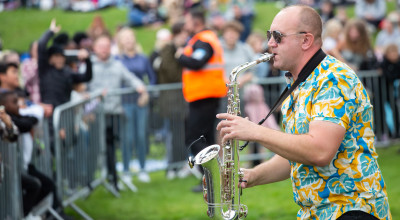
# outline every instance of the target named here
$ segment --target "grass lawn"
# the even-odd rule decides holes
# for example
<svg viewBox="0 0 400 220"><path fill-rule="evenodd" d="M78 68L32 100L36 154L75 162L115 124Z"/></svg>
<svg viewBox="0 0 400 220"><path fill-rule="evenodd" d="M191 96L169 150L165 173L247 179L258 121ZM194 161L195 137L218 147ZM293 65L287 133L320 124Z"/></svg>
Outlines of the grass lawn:
<svg viewBox="0 0 400 220"><path fill-rule="evenodd" d="M130 219L151 220L193 220L208 219L206 212L207 207L202 198L202 194L196 194L191 192L191 188L199 181L193 177L189 177L184 179L177 179L170 181L166 180L164 172L151 173L152 182L148 184L139 183L135 178L133 183L140 189L136 194L129 191L123 191L120 198L116 198L102 187L97 188L87 200L78 200L77 205L90 215L92 218L102 220L126 220ZM260 220L277 219L284 220L295 219L298 207L293 200L291 185L289 180L281 182L252 188L244 190L242 198L244 204L248 205L249 213L247 219L252 220ZM387 184L387 188L393 219L400 219L400 175L398 175L398 168L400 164L400 145L390 147L378 149L379 159L379 163L385 180ZM78 220L80 218L73 210L67 209L69 214L76 215Z"/></svg>

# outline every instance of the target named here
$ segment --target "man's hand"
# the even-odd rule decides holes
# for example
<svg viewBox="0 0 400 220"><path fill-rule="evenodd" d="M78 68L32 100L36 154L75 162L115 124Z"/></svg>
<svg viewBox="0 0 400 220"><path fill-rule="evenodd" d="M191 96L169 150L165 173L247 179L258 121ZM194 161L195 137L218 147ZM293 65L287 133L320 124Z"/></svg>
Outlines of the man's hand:
<svg viewBox="0 0 400 220"><path fill-rule="evenodd" d="M77 56L79 60L84 60L88 58L90 54L89 54L88 50L84 49L80 49L78 52Z"/></svg>
<svg viewBox="0 0 400 220"><path fill-rule="evenodd" d="M50 28L49 26L50 31L51 31L55 34L56 34L61 30L61 26L59 24L57 27L55 18L53 18L50 24Z"/></svg>
<svg viewBox="0 0 400 220"><path fill-rule="evenodd" d="M177 48L177 51L175 53L175 58L178 59L179 59L182 54L183 54L184 48L182 47Z"/></svg>
<svg viewBox="0 0 400 220"><path fill-rule="evenodd" d="M142 107L148 104L149 100L149 95L145 87L143 86L138 86L136 90L140 95L138 100L137 103L140 107Z"/></svg>
<svg viewBox="0 0 400 220"><path fill-rule="evenodd" d="M220 132L220 136L222 137L222 143L225 143L227 140L234 139L246 141L252 140L253 134L254 134L252 128L254 128L258 125L248 120L248 118L244 118L226 113L220 113L222 114L217 114L217 118L220 119L225 119L220 122L217 126L217 130L221 131Z"/></svg>
<svg viewBox="0 0 400 220"><path fill-rule="evenodd" d="M49 104L41 103L39 105L43 108L44 112L44 116L47 118L51 116L53 112L53 105Z"/></svg>
<svg viewBox="0 0 400 220"><path fill-rule="evenodd" d="M2 109L0 109L0 119L3 121L7 128L12 128L13 126L12 120L10 116L6 113L4 108Z"/></svg>
<svg viewBox="0 0 400 220"><path fill-rule="evenodd" d="M240 187L244 189L246 188L250 188L250 187L254 186L252 181L251 174L252 176L252 169L246 169L242 168L241 170L242 170L244 174L243 179L244 180L246 181L240 183Z"/></svg>

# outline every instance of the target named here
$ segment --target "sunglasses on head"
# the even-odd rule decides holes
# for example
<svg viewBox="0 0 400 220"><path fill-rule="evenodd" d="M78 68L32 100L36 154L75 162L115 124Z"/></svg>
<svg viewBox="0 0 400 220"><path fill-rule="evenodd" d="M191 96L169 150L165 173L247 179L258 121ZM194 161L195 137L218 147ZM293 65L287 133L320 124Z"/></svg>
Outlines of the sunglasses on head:
<svg viewBox="0 0 400 220"><path fill-rule="evenodd" d="M282 34L281 32L274 30L276 31L272 31L268 30L267 33L267 41L271 41L270 40L272 36L277 44L281 43L283 37L286 37L292 35L305 34L308 32L301 32L290 34Z"/></svg>

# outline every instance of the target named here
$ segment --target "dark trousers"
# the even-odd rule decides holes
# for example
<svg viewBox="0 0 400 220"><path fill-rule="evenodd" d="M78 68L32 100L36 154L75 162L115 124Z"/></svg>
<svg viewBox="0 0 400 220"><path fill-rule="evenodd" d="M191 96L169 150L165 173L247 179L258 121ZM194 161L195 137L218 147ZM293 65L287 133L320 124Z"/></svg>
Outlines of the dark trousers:
<svg viewBox="0 0 400 220"><path fill-rule="evenodd" d="M119 122L119 116L117 115L106 115L106 155L107 165L108 181L110 181L114 186L118 191L118 188L117 186L118 180L116 168L116 140L118 139L119 127L120 123Z"/></svg>
<svg viewBox="0 0 400 220"><path fill-rule="evenodd" d="M59 213L63 213L61 203L57 195L56 188L54 181L39 171L31 164L28 167L28 174L22 174L21 177L23 193L23 209L25 217L32 209L37 204L47 196L51 193L53 193L53 208L59 212Z"/></svg>
<svg viewBox="0 0 400 220"><path fill-rule="evenodd" d="M350 211L345 213L336 220L378 220L377 218L372 215L362 211L358 211L359 210L355 211Z"/></svg>
<svg viewBox="0 0 400 220"><path fill-rule="evenodd" d="M23 212L25 217L32 209L36 204L37 199L40 192L41 185L40 180L30 175L26 174L22 173L24 174L21 174L22 196L23 200Z"/></svg>
<svg viewBox="0 0 400 220"><path fill-rule="evenodd" d="M215 139L216 128L215 127L217 110L219 105L219 98L209 98L207 99L200 100L193 102L189 103L189 112L188 117L186 121L185 146L189 147L191 143L197 139L203 134L206 139L208 145L216 144ZM196 154L203 149L192 149L193 155L197 155Z"/></svg>
<svg viewBox="0 0 400 220"><path fill-rule="evenodd" d="M53 193L53 208L59 212L62 212L62 206L57 194L56 186L53 180L44 174L37 170L35 166L31 164L28 167L28 174L40 180L41 186L39 194L37 198L37 202L39 202L46 197L49 193Z"/></svg>

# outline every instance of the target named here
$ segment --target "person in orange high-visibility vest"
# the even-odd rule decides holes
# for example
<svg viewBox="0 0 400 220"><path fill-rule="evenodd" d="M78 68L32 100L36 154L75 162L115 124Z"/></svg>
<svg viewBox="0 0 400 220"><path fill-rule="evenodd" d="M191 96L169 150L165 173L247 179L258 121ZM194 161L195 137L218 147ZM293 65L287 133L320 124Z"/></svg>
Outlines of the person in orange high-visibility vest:
<svg viewBox="0 0 400 220"><path fill-rule="evenodd" d="M185 21L185 29L194 34L185 47L177 49L176 56L180 64L184 67L182 75L183 91L184 98L189 104L189 113L186 121L185 138L185 144L188 146L202 135L204 135L209 145L215 144L215 126L216 120L215 116L220 102L220 98L226 96L227 90L224 77L224 71L223 50L216 34L212 31L206 29L205 20L205 16L203 12L197 10L193 10L186 15ZM194 155L202 149L191 149ZM194 191L201 190L201 186L198 186Z"/></svg>

